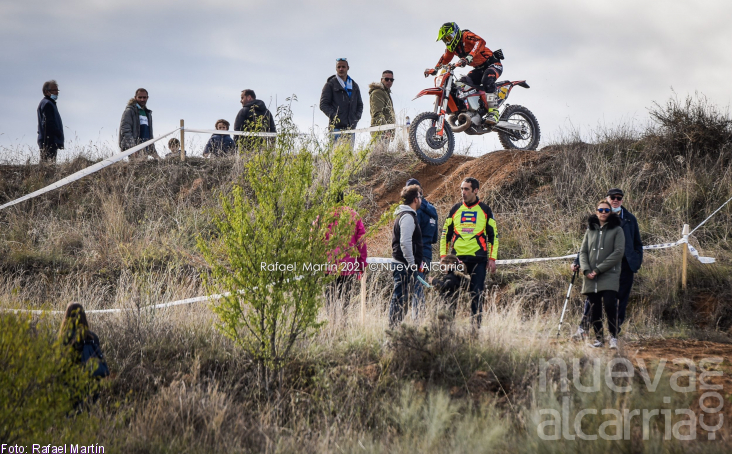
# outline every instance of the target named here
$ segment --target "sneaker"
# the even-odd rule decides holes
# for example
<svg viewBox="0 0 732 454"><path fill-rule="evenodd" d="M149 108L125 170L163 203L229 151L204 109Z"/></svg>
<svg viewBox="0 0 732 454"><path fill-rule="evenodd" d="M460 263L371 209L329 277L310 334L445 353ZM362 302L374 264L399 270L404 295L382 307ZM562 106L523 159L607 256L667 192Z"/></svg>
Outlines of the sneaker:
<svg viewBox="0 0 732 454"><path fill-rule="evenodd" d="M600 340L595 340L591 345L592 348L602 348L604 345L604 343Z"/></svg>
<svg viewBox="0 0 732 454"><path fill-rule="evenodd" d="M609 348L612 349L617 349L618 347L618 343L617 338L614 337L610 339L609 344Z"/></svg>
<svg viewBox="0 0 732 454"><path fill-rule="evenodd" d="M579 327L574 335L572 335L572 340L577 341L582 341L586 340L587 336L587 335L586 331L581 327Z"/></svg>

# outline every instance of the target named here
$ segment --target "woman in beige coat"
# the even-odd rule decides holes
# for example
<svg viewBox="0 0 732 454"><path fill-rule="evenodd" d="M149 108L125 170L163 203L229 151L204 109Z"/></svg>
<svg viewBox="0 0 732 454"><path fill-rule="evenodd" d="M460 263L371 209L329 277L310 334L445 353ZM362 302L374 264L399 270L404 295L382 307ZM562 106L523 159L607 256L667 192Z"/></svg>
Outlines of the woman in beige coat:
<svg viewBox="0 0 732 454"><path fill-rule="evenodd" d="M604 305L605 313L608 319L608 327L611 335L610 348L617 349L617 294L619 287L621 264L624 255L625 237L619 217L613 213L610 205L607 201L603 200L597 203L596 215L590 216L580 252L580 268L585 278L583 284L582 293L587 295L590 303L590 320L596 335L596 340L592 347L602 347L604 343L602 314Z"/></svg>

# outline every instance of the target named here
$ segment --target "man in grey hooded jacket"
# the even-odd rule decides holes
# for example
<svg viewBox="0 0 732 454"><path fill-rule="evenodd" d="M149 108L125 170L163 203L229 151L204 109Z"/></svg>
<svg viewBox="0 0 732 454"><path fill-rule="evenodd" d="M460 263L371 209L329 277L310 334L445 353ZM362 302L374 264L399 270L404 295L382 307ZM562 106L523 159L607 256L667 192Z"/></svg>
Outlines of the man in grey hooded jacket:
<svg viewBox="0 0 732 454"><path fill-rule="evenodd" d="M153 127L151 111L146 106L148 98L148 94L147 90L143 88L136 89L135 97L130 99L123 113L120 124L119 135L119 146L122 151L126 150L153 138ZM159 160L159 156L153 143L144 149L130 155L130 160L145 159L150 155Z"/></svg>
<svg viewBox="0 0 732 454"><path fill-rule="evenodd" d="M396 218L393 230L392 243L392 257L397 263L392 263L392 269L394 284L394 289L390 305L389 318L391 327L402 321L410 295L414 286L419 270L423 260L423 250L421 229L417 221L417 212L421 204L420 188L416 185L410 185L401 190L401 204L397 209L395 213Z"/></svg>

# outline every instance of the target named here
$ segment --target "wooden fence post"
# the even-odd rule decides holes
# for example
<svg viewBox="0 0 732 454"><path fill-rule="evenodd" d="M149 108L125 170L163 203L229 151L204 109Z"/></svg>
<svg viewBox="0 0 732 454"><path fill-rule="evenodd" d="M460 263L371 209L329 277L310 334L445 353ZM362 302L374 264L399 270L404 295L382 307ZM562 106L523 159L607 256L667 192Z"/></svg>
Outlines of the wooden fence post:
<svg viewBox="0 0 732 454"><path fill-rule="evenodd" d="M364 325L365 323L365 310L366 300L367 280L367 276L366 267L363 272L361 278L361 288L360 295L361 303L360 314L361 324Z"/></svg>
<svg viewBox="0 0 732 454"><path fill-rule="evenodd" d="M185 161L186 157L185 149L185 145L184 138L185 140L184 127L184 119L181 119L180 122L180 157L181 161Z"/></svg>
<svg viewBox="0 0 732 454"><path fill-rule="evenodd" d="M689 252L688 243L684 243L682 253L682 290L686 291L687 287L687 278L688 256ZM688 237L690 230L688 224L684 224L682 232L682 237L688 241Z"/></svg>

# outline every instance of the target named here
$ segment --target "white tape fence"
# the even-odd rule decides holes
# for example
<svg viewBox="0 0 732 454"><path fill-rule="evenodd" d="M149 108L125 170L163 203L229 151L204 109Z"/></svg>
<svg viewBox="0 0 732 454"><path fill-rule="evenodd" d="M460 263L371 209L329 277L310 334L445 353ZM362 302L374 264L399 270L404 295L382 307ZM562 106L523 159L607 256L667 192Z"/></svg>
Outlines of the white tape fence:
<svg viewBox="0 0 732 454"><path fill-rule="evenodd" d="M0 210L4 209L22 202L36 197L69 184L122 160L132 154L143 149L152 144L177 132L179 128L172 131L142 143L134 147L105 159L93 165L72 174L50 185L14 200L0 206Z"/></svg>
<svg viewBox="0 0 732 454"><path fill-rule="evenodd" d="M270 137L277 137L278 133L255 133L238 131L197 129L193 128L179 128L138 145L79 171L43 188L4 204L0 206L1 210L67 185L117 162L178 131L208 134L223 134L239 136ZM716 262L713 257L702 257L699 253L688 241L689 236L702 226L732 200L732 196L688 234L678 241L674 242L644 246L644 250L652 250L670 248L685 244L690 254L703 264L710 264ZM229 294L218 294L209 296L202 296L144 307L143 309L158 309L201 302L221 298ZM570 259L574 259L577 255L576 253L563 256L539 258L497 260L496 265L511 265ZM409 126L393 124L352 130L335 131L330 134L349 134L404 129ZM366 260L369 265L399 263L390 258L371 257ZM37 314L44 313L61 313L65 311L53 311L18 309L2 309L3 311L22 312ZM113 313L131 309L105 309L85 311L89 313ZM294 279L303 278L298 276Z"/></svg>

